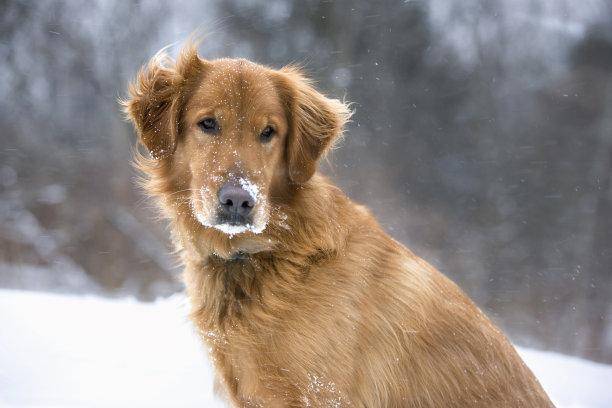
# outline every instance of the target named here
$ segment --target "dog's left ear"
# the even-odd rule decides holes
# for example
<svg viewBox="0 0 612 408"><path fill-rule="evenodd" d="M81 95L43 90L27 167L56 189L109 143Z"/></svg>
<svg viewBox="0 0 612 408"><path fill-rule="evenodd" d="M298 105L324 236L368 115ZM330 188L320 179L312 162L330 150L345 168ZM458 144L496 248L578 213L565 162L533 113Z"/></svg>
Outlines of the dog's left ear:
<svg viewBox="0 0 612 408"><path fill-rule="evenodd" d="M309 180L315 173L318 161L332 147L335 140L342 134L344 126L349 119L352 113L346 104L338 100L327 98L315 89L310 82L296 67L286 67L277 72L276 82L278 91L284 103L289 122L289 129L286 145L286 155L289 177L294 183L301 184Z"/></svg>

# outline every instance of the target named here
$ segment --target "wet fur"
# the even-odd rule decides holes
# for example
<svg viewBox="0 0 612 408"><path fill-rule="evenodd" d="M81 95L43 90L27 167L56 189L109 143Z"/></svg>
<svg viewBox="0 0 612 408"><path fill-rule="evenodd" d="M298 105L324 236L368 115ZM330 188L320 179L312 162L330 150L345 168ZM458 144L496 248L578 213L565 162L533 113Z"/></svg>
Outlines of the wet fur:
<svg viewBox="0 0 612 408"><path fill-rule="evenodd" d="M171 222L173 242L185 266L184 279L192 307L191 316L211 354L222 389L234 406L291 407L552 407L550 400L505 337L455 284L387 235L365 207L355 204L328 180L316 172L316 164L341 133L350 113L344 104L324 97L294 67L276 71L257 65L255 69L274 78L275 92L282 101L288 123L284 151L272 179L270 220L264 233L230 236L202 225L195 219L186 194L188 176L174 153L180 140L192 89L206 74L207 61L200 59L193 46L185 48L175 62L160 54L145 67L131 86L129 98L123 104L151 158L137 153L134 162L143 175L146 191L158 200L164 214Z"/></svg>

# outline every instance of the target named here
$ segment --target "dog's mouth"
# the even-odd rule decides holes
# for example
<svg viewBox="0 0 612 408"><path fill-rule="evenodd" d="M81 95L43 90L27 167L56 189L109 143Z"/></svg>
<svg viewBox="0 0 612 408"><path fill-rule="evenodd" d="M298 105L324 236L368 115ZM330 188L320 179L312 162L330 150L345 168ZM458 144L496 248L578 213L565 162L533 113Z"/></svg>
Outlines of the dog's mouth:
<svg viewBox="0 0 612 408"><path fill-rule="evenodd" d="M247 232L251 232L257 234L261 233L265 228L265 224L261 225L254 224L251 220L247 220L246 218L242 217L220 217L217 222L209 226L214 228L230 236Z"/></svg>
<svg viewBox="0 0 612 408"><path fill-rule="evenodd" d="M212 225L212 227L232 237L232 236L250 231L256 233L261 232L256 230L252 224L239 224L221 223Z"/></svg>
<svg viewBox="0 0 612 408"><path fill-rule="evenodd" d="M219 213L217 216L217 224L227 224L233 226L244 226L252 224L252 217L246 217L240 214L229 214Z"/></svg>
<svg viewBox="0 0 612 408"><path fill-rule="evenodd" d="M231 236L249 231L255 233L261 233L265 227L265 224L261 229L255 226L251 217L246 217L239 214L233 214L229 215L225 214L218 214L216 222L210 226Z"/></svg>

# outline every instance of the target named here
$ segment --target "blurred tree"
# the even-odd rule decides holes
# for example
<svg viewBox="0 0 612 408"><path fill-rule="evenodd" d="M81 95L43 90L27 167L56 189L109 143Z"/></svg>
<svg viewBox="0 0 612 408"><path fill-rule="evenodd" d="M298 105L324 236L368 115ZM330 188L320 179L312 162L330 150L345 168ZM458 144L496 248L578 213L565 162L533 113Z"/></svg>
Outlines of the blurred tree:
<svg viewBox="0 0 612 408"><path fill-rule="evenodd" d="M148 204L133 186L128 152L135 140L116 103L130 77L156 51L198 29L206 33L202 56L241 56L278 67L297 61L327 94L354 102L356 112L346 137L325 170L356 200L369 204L387 230L455 280L520 343L612 361L612 329L609 318L612 293L610 171L612 150L610 33L612 6L605 0L561 1L524 0L406 1L229 0L221 2L190 0L167 2L109 0L28 2L0 0L0 125L3 147L0 151L0 285L5 286L137 295L144 300L179 290L170 258L165 257L166 232L156 223Z"/></svg>

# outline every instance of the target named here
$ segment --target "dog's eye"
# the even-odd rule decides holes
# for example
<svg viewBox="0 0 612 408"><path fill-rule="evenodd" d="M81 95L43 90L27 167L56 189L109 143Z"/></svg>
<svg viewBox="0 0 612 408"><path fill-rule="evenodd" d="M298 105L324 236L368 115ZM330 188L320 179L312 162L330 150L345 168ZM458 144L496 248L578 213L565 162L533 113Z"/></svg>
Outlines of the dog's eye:
<svg viewBox="0 0 612 408"><path fill-rule="evenodd" d="M262 143L266 143L270 141L274 135L275 133L274 129L270 126L267 126L260 134L260 140Z"/></svg>
<svg viewBox="0 0 612 408"><path fill-rule="evenodd" d="M198 125L203 132L208 133L217 133L219 130L219 125L215 118L205 118L199 122Z"/></svg>

